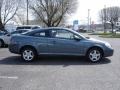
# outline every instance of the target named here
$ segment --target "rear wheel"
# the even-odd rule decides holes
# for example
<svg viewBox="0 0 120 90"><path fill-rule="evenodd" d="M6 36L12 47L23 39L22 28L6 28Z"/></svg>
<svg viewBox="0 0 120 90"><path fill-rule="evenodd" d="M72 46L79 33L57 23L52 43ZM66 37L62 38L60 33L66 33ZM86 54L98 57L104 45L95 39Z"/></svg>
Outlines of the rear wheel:
<svg viewBox="0 0 120 90"><path fill-rule="evenodd" d="M37 55L36 51L34 49L30 48L24 48L21 53L21 56L23 60L29 62L34 60L35 58L36 60Z"/></svg>
<svg viewBox="0 0 120 90"><path fill-rule="evenodd" d="M89 60L92 62L97 62L101 60L103 56L103 55L102 51L98 48L93 48L89 50L87 54L88 61Z"/></svg>

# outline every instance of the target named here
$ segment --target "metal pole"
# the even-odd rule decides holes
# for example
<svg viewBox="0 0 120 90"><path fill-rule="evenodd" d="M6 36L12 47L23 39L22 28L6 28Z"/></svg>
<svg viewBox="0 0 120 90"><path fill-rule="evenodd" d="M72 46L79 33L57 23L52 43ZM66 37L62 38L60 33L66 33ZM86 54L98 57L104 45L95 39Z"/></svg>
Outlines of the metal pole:
<svg viewBox="0 0 120 90"><path fill-rule="evenodd" d="M104 5L104 33L106 33L106 5Z"/></svg>
<svg viewBox="0 0 120 90"><path fill-rule="evenodd" d="M90 19L90 23L89 28L90 26L90 32L91 30L91 16Z"/></svg>
<svg viewBox="0 0 120 90"><path fill-rule="evenodd" d="M27 4L27 26L29 24L28 15L28 7L29 3L28 0L26 0Z"/></svg>
<svg viewBox="0 0 120 90"><path fill-rule="evenodd" d="M90 22L90 9L88 9L88 32L90 29L90 24L89 26Z"/></svg>

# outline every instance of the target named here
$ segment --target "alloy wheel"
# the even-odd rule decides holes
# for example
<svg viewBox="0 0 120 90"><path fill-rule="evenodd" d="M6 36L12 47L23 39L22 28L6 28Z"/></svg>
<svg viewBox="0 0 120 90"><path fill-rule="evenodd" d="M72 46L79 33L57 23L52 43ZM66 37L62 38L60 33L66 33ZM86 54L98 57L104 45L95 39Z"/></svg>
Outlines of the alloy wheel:
<svg viewBox="0 0 120 90"><path fill-rule="evenodd" d="M35 56L33 51L31 50L24 50L22 53L22 58L26 61L32 61L33 60Z"/></svg>
<svg viewBox="0 0 120 90"><path fill-rule="evenodd" d="M88 59L93 62L95 62L100 61L102 57L102 53L101 50L97 49L98 48L94 48L90 50L88 54Z"/></svg>

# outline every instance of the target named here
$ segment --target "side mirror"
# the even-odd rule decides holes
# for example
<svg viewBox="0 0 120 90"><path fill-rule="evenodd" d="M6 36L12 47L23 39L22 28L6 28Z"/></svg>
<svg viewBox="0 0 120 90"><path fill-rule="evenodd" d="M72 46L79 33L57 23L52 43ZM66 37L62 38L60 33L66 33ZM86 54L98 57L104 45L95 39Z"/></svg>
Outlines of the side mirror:
<svg viewBox="0 0 120 90"><path fill-rule="evenodd" d="M75 40L80 41L81 40L79 36L75 35L73 36Z"/></svg>

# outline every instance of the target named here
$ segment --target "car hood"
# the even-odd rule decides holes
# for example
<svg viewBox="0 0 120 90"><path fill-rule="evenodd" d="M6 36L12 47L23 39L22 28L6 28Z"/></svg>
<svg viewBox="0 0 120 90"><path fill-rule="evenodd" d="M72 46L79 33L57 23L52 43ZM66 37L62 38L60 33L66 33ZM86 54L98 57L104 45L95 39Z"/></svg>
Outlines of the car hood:
<svg viewBox="0 0 120 90"><path fill-rule="evenodd" d="M104 44L108 42L100 40L93 38L89 38L88 40L98 43L103 43Z"/></svg>

